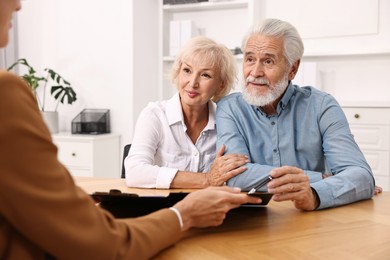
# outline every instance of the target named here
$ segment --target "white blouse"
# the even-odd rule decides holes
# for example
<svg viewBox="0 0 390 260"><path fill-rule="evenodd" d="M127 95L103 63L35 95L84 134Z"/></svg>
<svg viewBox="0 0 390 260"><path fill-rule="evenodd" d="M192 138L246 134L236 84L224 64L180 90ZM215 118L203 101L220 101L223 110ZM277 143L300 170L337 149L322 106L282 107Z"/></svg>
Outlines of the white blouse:
<svg viewBox="0 0 390 260"><path fill-rule="evenodd" d="M216 135L215 118L216 104L209 100L209 121L194 145L186 132L187 128L184 122L183 114L178 92L171 99L162 101L152 102L147 105L140 114L136 124L134 135L129 153L125 160L126 180L127 186L131 187L152 188L169 188L172 181L178 171L205 172L209 171L216 155Z"/></svg>

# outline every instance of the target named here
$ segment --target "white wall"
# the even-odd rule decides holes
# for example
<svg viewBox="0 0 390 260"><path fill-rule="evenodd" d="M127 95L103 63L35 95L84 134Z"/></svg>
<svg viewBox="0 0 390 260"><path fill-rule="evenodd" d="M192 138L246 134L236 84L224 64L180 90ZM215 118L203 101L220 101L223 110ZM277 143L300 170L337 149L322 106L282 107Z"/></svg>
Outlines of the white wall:
<svg viewBox="0 0 390 260"><path fill-rule="evenodd" d="M134 13L134 21L132 29L133 37L133 65L134 69L132 90L133 88L133 105L133 117L135 121L139 114L149 101L156 101L159 97L158 80L158 67L160 60L158 54L158 37L159 33L158 18L158 0L132 0ZM131 125L132 131L135 125Z"/></svg>
<svg viewBox="0 0 390 260"><path fill-rule="evenodd" d="M69 132L71 128L71 121L83 108L110 108L111 132L120 133L122 137L122 145L131 142L134 122L139 112L148 102L157 98L157 80L153 77L157 72L157 53L155 46L157 39L157 0L117 0L109 2L102 0L35 0L22 2L22 10L18 13L19 57L27 58L29 62L37 68L42 70L47 67L54 69L72 84L77 93L78 101L71 106L67 105L60 105L60 130Z"/></svg>
<svg viewBox="0 0 390 260"><path fill-rule="evenodd" d="M292 23L299 31L303 39L305 47L303 62L313 63L317 74L312 78L317 84L314 86L334 95L341 105L372 106L390 106L390 84L387 78L390 72L390 1L386 0L330 0L322 1L300 0L265 0L263 6L265 16L283 19ZM301 66L300 72L305 68Z"/></svg>
<svg viewBox="0 0 390 260"><path fill-rule="evenodd" d="M325 57L317 58L319 57L304 58L303 61L314 61L317 65L317 87L326 92L330 93L338 100L341 105L370 106L390 106L390 84L388 80L388 76L390 72L390 53L388 54L364 55L338 56Z"/></svg>

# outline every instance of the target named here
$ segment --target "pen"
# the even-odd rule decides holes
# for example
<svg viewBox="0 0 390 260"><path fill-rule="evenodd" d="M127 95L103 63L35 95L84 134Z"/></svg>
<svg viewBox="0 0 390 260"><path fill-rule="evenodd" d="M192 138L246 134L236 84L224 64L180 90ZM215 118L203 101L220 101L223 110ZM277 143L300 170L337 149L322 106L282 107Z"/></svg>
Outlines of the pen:
<svg viewBox="0 0 390 260"><path fill-rule="evenodd" d="M248 193L249 195L254 193L259 189L265 185L273 179L272 176L269 175L262 180L261 181L257 186L251 189Z"/></svg>

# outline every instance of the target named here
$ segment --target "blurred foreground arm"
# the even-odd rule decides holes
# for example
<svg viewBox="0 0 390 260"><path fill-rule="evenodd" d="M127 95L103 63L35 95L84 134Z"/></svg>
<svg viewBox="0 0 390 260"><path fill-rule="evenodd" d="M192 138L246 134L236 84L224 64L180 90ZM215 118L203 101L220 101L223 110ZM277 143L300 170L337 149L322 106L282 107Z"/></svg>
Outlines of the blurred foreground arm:
<svg viewBox="0 0 390 260"><path fill-rule="evenodd" d="M250 203L256 204L261 203L261 199L249 196L240 192L240 189L227 187L209 187L209 188L191 193L181 201L174 206L180 213L182 217L183 223L182 232L192 227L199 227L216 226L221 225L226 216L227 212L232 209L240 206L241 204Z"/></svg>

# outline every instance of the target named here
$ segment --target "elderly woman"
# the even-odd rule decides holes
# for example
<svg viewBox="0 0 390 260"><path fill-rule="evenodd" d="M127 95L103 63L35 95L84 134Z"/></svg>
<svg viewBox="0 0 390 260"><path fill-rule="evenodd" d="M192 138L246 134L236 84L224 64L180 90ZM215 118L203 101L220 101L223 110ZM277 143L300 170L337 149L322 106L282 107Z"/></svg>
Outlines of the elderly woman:
<svg viewBox="0 0 390 260"><path fill-rule="evenodd" d="M224 155L224 145L216 154L216 131L215 118L216 102L231 91L236 77L236 61L228 48L206 37L194 37L187 43L176 58L172 68L172 82L176 85L178 92L169 100L150 103L141 113L136 124L134 136L129 154L125 160L126 178L127 185L131 187L154 188L201 188L209 186L220 186L229 179L245 171L248 158L244 155L234 154Z"/></svg>

